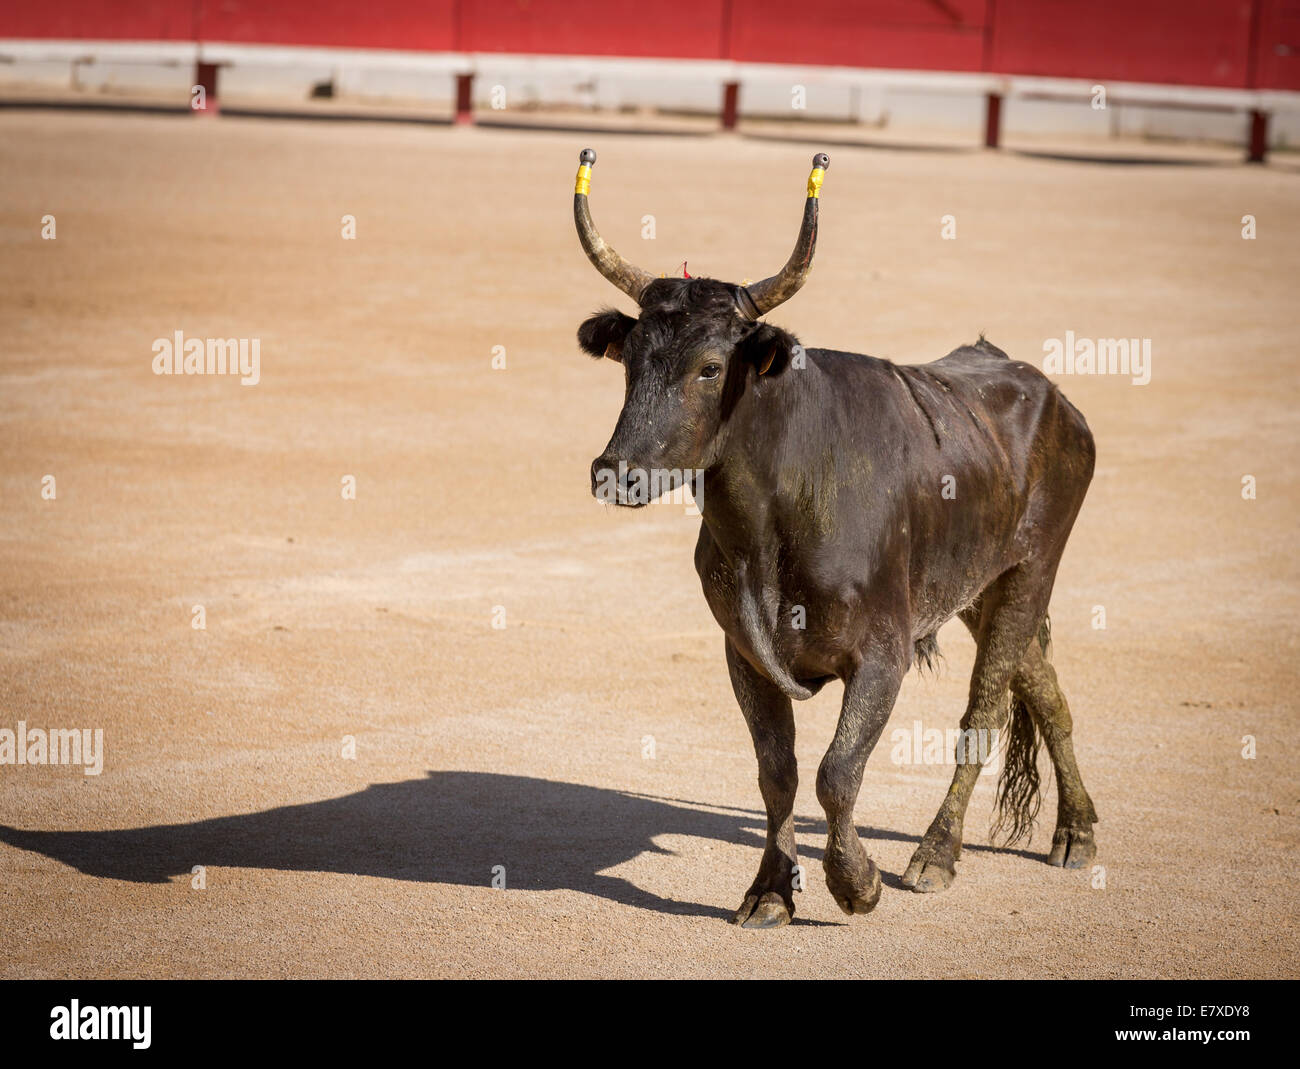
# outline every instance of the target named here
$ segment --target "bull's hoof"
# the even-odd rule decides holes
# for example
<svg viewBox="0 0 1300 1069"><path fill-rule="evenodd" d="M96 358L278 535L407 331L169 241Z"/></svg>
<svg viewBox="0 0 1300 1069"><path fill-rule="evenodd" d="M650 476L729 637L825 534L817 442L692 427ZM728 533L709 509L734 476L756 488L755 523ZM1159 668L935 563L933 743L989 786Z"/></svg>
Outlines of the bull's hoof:
<svg viewBox="0 0 1300 1069"><path fill-rule="evenodd" d="M766 929L784 926L791 922L794 911L793 905L789 903L779 894L773 891L761 892L754 891L748 895L729 923L750 929Z"/></svg>
<svg viewBox="0 0 1300 1069"><path fill-rule="evenodd" d="M1096 857L1096 847L1092 829L1068 828L1057 828L1054 834L1052 847L1047 862L1053 866L1071 869L1083 868Z"/></svg>
<svg viewBox="0 0 1300 1069"><path fill-rule="evenodd" d="M882 882L879 870L873 862L866 858L864 867L857 873L850 875L828 868L826 872L826 883L834 899L844 913L850 916L867 914L875 908L881 896Z"/></svg>
<svg viewBox="0 0 1300 1069"><path fill-rule="evenodd" d="M914 854L901 880L903 886L917 893L932 893L944 890L951 886L956 877L954 856L956 852L950 843L933 844L923 841Z"/></svg>

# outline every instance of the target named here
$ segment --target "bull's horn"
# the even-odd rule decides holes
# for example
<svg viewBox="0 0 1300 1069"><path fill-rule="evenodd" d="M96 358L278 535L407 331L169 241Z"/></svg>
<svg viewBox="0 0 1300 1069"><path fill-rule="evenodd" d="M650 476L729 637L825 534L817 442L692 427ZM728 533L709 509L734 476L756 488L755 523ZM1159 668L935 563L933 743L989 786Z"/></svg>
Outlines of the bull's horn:
<svg viewBox="0 0 1300 1069"><path fill-rule="evenodd" d="M828 154L820 153L813 157L813 167L808 180L806 200L802 224L794 250L786 264L778 274L738 290L737 301L743 315L754 319L770 311L789 299L804 285L810 272L816 242L820 188L829 162Z"/></svg>
<svg viewBox="0 0 1300 1069"><path fill-rule="evenodd" d="M577 174L574 197L574 218L580 240L587 257L603 276L639 304L644 291L654 277L627 261L603 240L593 224L588 205L591 170L596 160L596 152L588 148L580 152L580 166Z"/></svg>

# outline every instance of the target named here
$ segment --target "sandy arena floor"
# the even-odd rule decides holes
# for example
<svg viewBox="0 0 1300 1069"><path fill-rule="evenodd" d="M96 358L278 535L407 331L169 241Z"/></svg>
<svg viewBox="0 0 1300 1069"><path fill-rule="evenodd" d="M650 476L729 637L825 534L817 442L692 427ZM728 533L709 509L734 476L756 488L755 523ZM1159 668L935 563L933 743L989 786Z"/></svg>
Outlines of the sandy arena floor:
<svg viewBox="0 0 1300 1069"><path fill-rule="evenodd" d="M725 924L754 874L763 826L754 758L690 558L699 521L668 505L617 515L591 500L587 466L608 440L622 397L622 373L577 351L576 325L601 304L629 305L585 263L571 226L571 190L578 149L598 148L592 210L610 242L648 268L739 279L776 271L793 243L814 136L790 141L7 110L0 125L0 727L103 728L103 774L64 766L0 766L0 976L10 977L269 976L1239 977L1300 975L1298 649L1296 301L1300 246L1295 163L1246 168L1228 154L1112 165L977 151L857 148L832 133L817 268L807 289L772 317L806 342L923 363L984 332L1012 355L1039 364L1046 337L1150 337L1153 378L1062 378L1098 438L1099 468L1053 595L1055 659L1074 712L1079 762L1098 809L1099 873L1047 867L1055 791L1028 852L987 848L992 777L977 788L957 884L941 896L902 891L897 878L945 792L950 767L892 763L889 732L957 723L974 650L959 624L941 633L947 663L937 679L909 677L858 801L858 822L887 883L875 913L849 921L823 887L814 772L838 716L839 686L800 706L800 842L810 880L793 927L750 933ZM152 342L185 335L260 338L261 381L154 375ZM957 240L940 238L942 216L956 216ZM656 216L656 240L640 239L643 215ZM343 215L355 216L357 240L340 238Z"/></svg>

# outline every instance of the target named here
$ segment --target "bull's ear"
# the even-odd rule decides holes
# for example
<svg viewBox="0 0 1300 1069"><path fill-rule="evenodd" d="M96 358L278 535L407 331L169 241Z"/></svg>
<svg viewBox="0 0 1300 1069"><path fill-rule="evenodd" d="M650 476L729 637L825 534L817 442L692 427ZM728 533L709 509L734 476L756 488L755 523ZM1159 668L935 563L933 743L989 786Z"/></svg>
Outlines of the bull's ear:
<svg viewBox="0 0 1300 1069"><path fill-rule="evenodd" d="M590 355L597 358L608 357L617 361L621 361L623 343L627 335L636 324L636 320L615 309L605 309L585 321L578 329L577 336L580 347Z"/></svg>
<svg viewBox="0 0 1300 1069"><path fill-rule="evenodd" d="M753 364L759 376L774 376L783 373L790 364L799 345L798 340L791 333L766 323L762 323L741 342L740 349L742 357L749 363Z"/></svg>

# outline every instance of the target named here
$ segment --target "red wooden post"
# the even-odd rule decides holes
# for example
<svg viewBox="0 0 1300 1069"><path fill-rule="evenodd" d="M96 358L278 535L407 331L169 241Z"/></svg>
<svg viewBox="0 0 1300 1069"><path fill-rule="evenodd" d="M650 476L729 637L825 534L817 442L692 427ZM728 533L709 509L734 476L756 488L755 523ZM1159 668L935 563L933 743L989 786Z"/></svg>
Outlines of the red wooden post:
<svg viewBox="0 0 1300 1069"><path fill-rule="evenodd" d="M214 116L219 114L218 83L218 65L214 63L207 63L199 61L196 65L194 86L202 89L203 107L195 107L196 101L191 95L191 107L195 114Z"/></svg>
<svg viewBox="0 0 1300 1069"><path fill-rule="evenodd" d="M1266 159L1268 144L1268 133L1269 113L1257 110L1252 110L1249 117L1251 121L1247 162L1263 163Z"/></svg>
<svg viewBox="0 0 1300 1069"><path fill-rule="evenodd" d="M724 84L723 104L721 120L721 129L726 130L733 130L737 127L738 115L738 105L739 83L732 81Z"/></svg>
<svg viewBox="0 0 1300 1069"><path fill-rule="evenodd" d="M988 93L986 97L986 111L985 144L986 148L998 148L1000 141L1000 120L1002 97L1000 93Z"/></svg>
<svg viewBox="0 0 1300 1069"><path fill-rule="evenodd" d="M473 73L462 73L456 75L456 101L455 124L469 124L473 122L473 104L472 100L473 78Z"/></svg>

